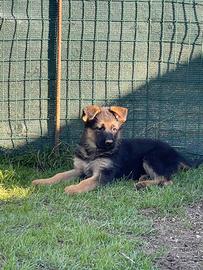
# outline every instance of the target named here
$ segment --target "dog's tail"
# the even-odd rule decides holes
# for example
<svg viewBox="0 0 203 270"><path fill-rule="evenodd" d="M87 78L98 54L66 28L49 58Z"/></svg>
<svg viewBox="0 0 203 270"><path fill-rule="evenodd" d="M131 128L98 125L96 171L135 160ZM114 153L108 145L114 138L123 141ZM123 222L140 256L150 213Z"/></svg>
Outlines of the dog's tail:
<svg viewBox="0 0 203 270"><path fill-rule="evenodd" d="M198 159L193 162L193 166L191 167L196 168L197 168L201 165L203 164L203 158L200 158Z"/></svg>
<svg viewBox="0 0 203 270"><path fill-rule="evenodd" d="M185 158L182 157L179 163L179 169L184 170L192 169L193 168L197 168L201 165L203 164L203 158L201 158L194 160L190 160L190 161L185 159Z"/></svg>

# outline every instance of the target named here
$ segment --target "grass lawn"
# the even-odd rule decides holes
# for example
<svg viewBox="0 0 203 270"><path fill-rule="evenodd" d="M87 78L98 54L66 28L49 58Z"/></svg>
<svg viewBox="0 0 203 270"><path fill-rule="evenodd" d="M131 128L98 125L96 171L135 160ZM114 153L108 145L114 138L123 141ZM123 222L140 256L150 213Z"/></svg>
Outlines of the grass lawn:
<svg viewBox="0 0 203 270"><path fill-rule="evenodd" d="M166 251L163 245L149 253L147 249L147 236L156 236L157 232L154 226L154 218L172 217L184 219L187 206L202 200L203 196L203 167L193 170L181 173L175 176L175 184L164 188L154 187L144 191L134 191L133 181L120 181L110 186L106 186L95 191L75 196L68 196L63 192L64 188L68 183L63 183L49 187L31 187L31 180L40 177L47 177L59 171L66 170L71 166L70 155L66 161L62 159L55 161L42 154L36 156L26 156L19 160L12 160L8 158L3 158L0 163L0 269L10 270L39 269L78 269L118 270L137 269L157 269L155 262L160 256L164 256ZM153 210L153 216L146 215L145 210ZM35 167L37 163L44 170L39 170ZM50 160L46 168L46 160Z"/></svg>

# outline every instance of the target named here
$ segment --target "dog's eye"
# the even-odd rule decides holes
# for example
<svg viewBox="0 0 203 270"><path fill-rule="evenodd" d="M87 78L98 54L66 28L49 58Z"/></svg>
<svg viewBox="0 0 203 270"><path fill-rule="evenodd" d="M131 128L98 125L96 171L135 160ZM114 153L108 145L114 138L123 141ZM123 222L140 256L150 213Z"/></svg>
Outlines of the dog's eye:
<svg viewBox="0 0 203 270"><path fill-rule="evenodd" d="M119 130L115 127L112 127L112 130L114 133L118 131Z"/></svg>
<svg viewBox="0 0 203 270"><path fill-rule="evenodd" d="M100 126L102 127L96 127L96 130L101 130L99 131L104 130L104 126Z"/></svg>

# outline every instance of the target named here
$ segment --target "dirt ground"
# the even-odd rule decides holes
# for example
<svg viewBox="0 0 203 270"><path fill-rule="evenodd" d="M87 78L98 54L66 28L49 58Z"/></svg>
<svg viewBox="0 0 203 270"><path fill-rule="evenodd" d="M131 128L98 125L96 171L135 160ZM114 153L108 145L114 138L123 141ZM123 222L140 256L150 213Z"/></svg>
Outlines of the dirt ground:
<svg viewBox="0 0 203 270"><path fill-rule="evenodd" d="M156 260L155 264L158 269L165 270L171 269L176 270L203 270L203 200L199 203L191 206L186 209L186 218L182 219L178 218L154 218L154 228L156 232L153 236L146 237L146 251L150 253L160 249L160 247L164 247L165 251L165 255L160 257ZM146 211L145 215L153 216L153 211Z"/></svg>

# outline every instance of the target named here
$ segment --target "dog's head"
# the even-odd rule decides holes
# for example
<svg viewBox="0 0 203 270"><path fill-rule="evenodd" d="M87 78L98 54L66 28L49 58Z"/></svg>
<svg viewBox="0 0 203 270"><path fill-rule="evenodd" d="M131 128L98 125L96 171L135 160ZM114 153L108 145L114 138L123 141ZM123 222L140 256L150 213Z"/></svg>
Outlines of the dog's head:
<svg viewBox="0 0 203 270"><path fill-rule="evenodd" d="M110 149L114 147L117 139L119 136L121 127L125 122L127 118L128 109L126 108L116 106L106 107L100 107L95 105L91 105L84 108L82 118L85 124L87 132L87 138L92 145L94 144L97 148L104 149Z"/></svg>

